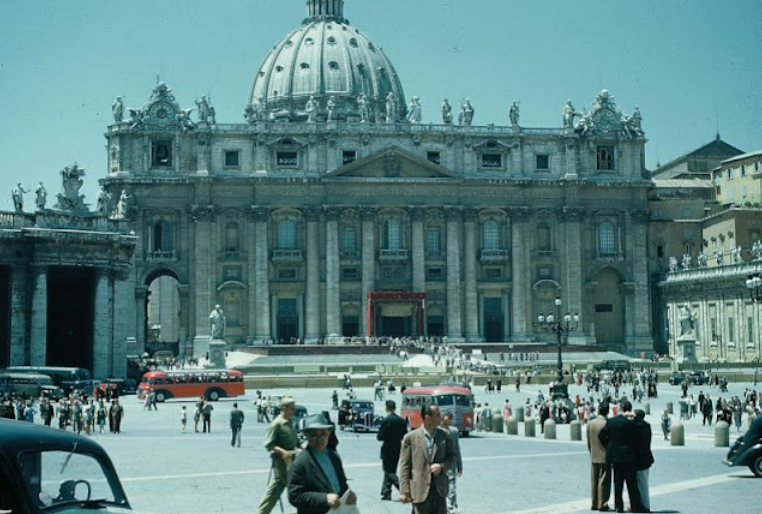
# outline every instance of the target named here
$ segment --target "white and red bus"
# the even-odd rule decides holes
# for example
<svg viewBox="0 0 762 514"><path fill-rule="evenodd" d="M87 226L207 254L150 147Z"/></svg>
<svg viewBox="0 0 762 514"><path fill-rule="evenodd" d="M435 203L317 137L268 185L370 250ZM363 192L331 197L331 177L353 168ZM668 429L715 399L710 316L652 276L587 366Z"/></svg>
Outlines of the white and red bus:
<svg viewBox="0 0 762 514"><path fill-rule="evenodd" d="M474 426L474 398L472 393L469 389L458 386L441 385L437 386L411 387L404 390L402 401L402 417L406 419L412 428L417 428L422 425L421 410L422 405L433 403L439 406L441 413L450 412L453 416L453 424L461 434L468 436Z"/></svg>
<svg viewBox="0 0 762 514"><path fill-rule="evenodd" d="M213 402L224 397L233 397L243 395L245 391L243 373L236 370L182 370L180 371L151 371L144 374L138 387L138 398L145 399L146 395L152 389L155 394L156 402L162 402L171 398L198 398L204 396Z"/></svg>

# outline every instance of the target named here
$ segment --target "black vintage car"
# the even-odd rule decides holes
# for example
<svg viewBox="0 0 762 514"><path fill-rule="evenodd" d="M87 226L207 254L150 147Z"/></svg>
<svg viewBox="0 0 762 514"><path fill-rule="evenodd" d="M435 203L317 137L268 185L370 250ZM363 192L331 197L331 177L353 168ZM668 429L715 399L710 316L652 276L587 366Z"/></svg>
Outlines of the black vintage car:
<svg viewBox="0 0 762 514"><path fill-rule="evenodd" d="M685 380L690 385L704 385L708 383L708 378L703 371L691 371L689 372L673 372L668 381L670 385L681 385Z"/></svg>
<svg viewBox="0 0 762 514"><path fill-rule="evenodd" d="M86 437L29 423L0 419L0 511L5 512L32 514L47 512L71 514L85 511L123 513L132 511L111 460L101 446Z"/></svg>
<svg viewBox="0 0 762 514"><path fill-rule="evenodd" d="M746 466L753 472L756 477L762 478L762 415L757 418L744 436L739 437L730 449L724 461L727 466Z"/></svg>
<svg viewBox="0 0 762 514"><path fill-rule="evenodd" d="M351 400L342 400L339 410L339 417L338 421L341 429L350 428L355 432L360 431L376 431L380 428L381 417L376 415L374 409L374 402L369 400L361 400L353 399Z"/></svg>

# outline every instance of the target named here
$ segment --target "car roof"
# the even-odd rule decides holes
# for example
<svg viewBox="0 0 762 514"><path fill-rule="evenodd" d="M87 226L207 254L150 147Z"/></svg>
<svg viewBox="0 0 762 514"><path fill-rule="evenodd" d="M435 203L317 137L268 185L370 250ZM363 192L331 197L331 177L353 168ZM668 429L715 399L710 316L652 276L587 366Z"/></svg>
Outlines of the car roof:
<svg viewBox="0 0 762 514"><path fill-rule="evenodd" d="M76 443L77 451L83 453L104 454L105 450L97 443L85 437L57 429L15 420L0 419L0 452L6 455L12 455L22 451L34 450L38 451L55 450L71 451Z"/></svg>

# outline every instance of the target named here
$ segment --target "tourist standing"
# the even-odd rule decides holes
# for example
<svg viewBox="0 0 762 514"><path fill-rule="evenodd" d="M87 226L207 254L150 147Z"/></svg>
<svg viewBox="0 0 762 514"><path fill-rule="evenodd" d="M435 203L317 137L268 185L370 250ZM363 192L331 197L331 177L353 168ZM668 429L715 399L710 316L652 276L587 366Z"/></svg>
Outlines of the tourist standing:
<svg viewBox="0 0 762 514"><path fill-rule="evenodd" d="M654 464L654 458L651 449L652 432L650 424L645 421L645 411L638 409L634 411L635 417L634 422L637 427L639 436L637 442L635 454L636 456L636 468L637 486L644 512L650 512L649 468Z"/></svg>
<svg viewBox="0 0 762 514"><path fill-rule="evenodd" d="M233 408L230 413L230 426L232 434L231 446L236 446L240 448L241 444L241 432L243 423L245 417L243 411L239 409L237 403L233 403Z"/></svg>
<svg viewBox="0 0 762 514"><path fill-rule="evenodd" d="M382 484L381 495L381 500L386 501L391 501L392 486L396 487L399 491L400 485L397 470L402 441L407 431L407 424L403 418L396 414L396 402L393 400L387 400L385 404L387 415L381 422L377 436L377 440L382 442L381 452L382 466L384 475Z"/></svg>
<svg viewBox="0 0 762 514"><path fill-rule="evenodd" d="M591 510L609 510L608 503L611 491L611 467L607 460L606 447L599 439L599 434L606 424L609 411L609 403L604 401L600 403L598 410L598 415L587 424L587 444L591 459L591 489L592 503Z"/></svg>
<svg viewBox="0 0 762 514"><path fill-rule="evenodd" d="M444 429L448 430L450 436L457 456L456 465L457 466L447 469L448 485L448 494L446 498L446 504L447 514L460 514L457 499L457 478L461 477L463 472L463 463L459 445L459 434L457 428L452 425L453 421L453 413L448 411L442 415L442 425Z"/></svg>
<svg viewBox="0 0 762 514"><path fill-rule="evenodd" d="M599 440L606 445L607 462L611 464L613 472L615 503L616 512L624 512L623 491L626 483L631 505L633 512L646 512L641 503L639 492L637 486L636 468L637 460L635 452L637 451L636 446L639 439L639 432L632 415L632 403L625 399L620 406L622 414L608 419L605 425L598 434Z"/></svg>
<svg viewBox="0 0 762 514"><path fill-rule="evenodd" d="M291 420L296 410L294 398L290 396L285 396L280 400L281 412L271 423L266 434L264 444L271 457L271 466L268 485L267 489L255 514L269 514L277 503L287 484L288 470L294 458L299 442L298 436Z"/></svg>

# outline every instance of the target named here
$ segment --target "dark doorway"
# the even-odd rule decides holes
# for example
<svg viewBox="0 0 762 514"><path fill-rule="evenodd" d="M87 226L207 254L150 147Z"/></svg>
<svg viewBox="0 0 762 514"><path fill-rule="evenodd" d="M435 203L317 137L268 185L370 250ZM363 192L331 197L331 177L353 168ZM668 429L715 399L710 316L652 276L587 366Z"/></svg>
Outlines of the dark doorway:
<svg viewBox="0 0 762 514"><path fill-rule="evenodd" d="M380 319L380 326L378 332L378 336L401 337L406 337L411 335L411 317L384 317L383 315Z"/></svg>
<svg viewBox="0 0 762 514"><path fill-rule="evenodd" d="M359 336L359 324L356 316L344 316L342 324L342 335L345 337L352 337Z"/></svg>
<svg viewBox="0 0 762 514"><path fill-rule="evenodd" d="M10 321L11 317L10 308L10 268L3 266L0 269L0 367L4 367L10 365Z"/></svg>
<svg viewBox="0 0 762 514"><path fill-rule="evenodd" d="M66 366L92 369L93 359L94 288L94 274L91 268L86 269L63 267L51 268L48 277L47 350L46 366Z"/></svg>
<svg viewBox="0 0 762 514"><path fill-rule="evenodd" d="M427 321L427 325L428 335L431 336L444 337L444 320L442 316L428 316Z"/></svg>
<svg viewBox="0 0 762 514"><path fill-rule="evenodd" d="M277 336L280 343L288 344L293 339L299 338L299 321L297 309L297 303L296 299L278 299L277 329Z"/></svg>
<svg viewBox="0 0 762 514"><path fill-rule="evenodd" d="M483 307L483 323L484 337L486 342L503 342L505 338L503 329L504 323L504 318L502 310L502 298L484 298Z"/></svg>

